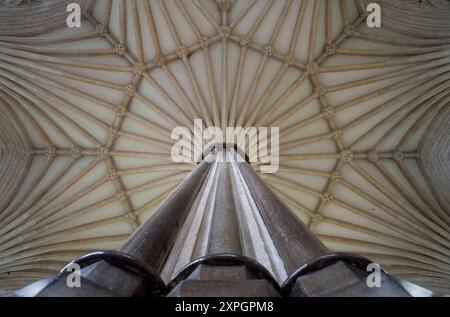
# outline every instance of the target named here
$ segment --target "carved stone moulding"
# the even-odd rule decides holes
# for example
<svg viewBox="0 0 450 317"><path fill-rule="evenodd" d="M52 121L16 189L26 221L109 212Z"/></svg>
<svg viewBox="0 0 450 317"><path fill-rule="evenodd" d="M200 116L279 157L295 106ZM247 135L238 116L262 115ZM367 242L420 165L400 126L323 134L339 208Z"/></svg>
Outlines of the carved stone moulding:
<svg viewBox="0 0 450 317"><path fill-rule="evenodd" d="M4 209L15 197L27 174L32 161L32 157L29 152L30 146L28 136L24 127L20 120L12 110L10 106L5 103L4 94L0 92L0 180L0 208L3 216L7 215L12 210Z"/></svg>
<svg viewBox="0 0 450 317"><path fill-rule="evenodd" d="M67 17L66 7L70 3L79 3L83 12L90 10L94 4L94 0L8 0L0 0L0 36L29 36L41 34L55 30L65 25Z"/></svg>
<svg viewBox="0 0 450 317"><path fill-rule="evenodd" d="M450 107L443 108L430 125L426 133L420 143L418 150L420 154L419 165L437 199L445 211L450 211L450 193L448 190L450 186Z"/></svg>

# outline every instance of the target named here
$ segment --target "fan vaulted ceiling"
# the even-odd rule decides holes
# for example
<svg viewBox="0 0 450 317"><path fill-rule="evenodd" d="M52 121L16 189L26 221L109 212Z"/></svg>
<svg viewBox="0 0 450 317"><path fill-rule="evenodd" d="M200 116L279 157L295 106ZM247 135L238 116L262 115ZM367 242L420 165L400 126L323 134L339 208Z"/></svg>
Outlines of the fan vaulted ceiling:
<svg viewBox="0 0 450 317"><path fill-rule="evenodd" d="M229 1L131 0L81 1L84 17L81 28L65 28L65 7L70 1L1 1L0 7L0 289L13 289L53 274L74 257L93 250L118 248L190 171L194 165L173 163L170 157L172 128L179 126L193 127L193 118L201 118L207 126L251 126L280 127L280 168L276 174L260 174L274 191L331 250L356 252L382 264L388 272L442 293L449 293L450 256L449 137L450 59L450 8L447 1L382 1L382 29L369 29L365 23L365 6L370 1L243 0Z"/></svg>

